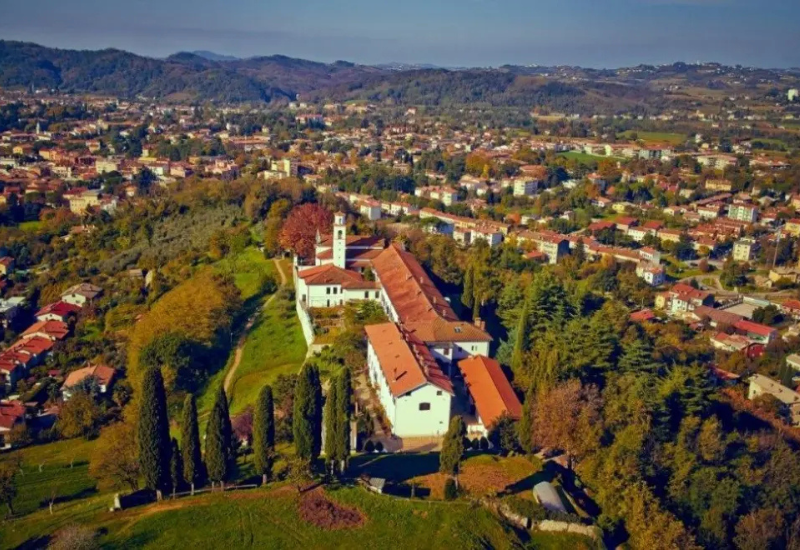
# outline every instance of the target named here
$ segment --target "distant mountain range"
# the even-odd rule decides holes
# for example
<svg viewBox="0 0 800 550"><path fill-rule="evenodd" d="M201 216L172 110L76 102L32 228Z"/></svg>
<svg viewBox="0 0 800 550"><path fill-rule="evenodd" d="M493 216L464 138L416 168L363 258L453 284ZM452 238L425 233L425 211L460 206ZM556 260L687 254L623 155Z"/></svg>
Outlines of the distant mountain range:
<svg viewBox="0 0 800 550"><path fill-rule="evenodd" d="M542 106L563 112L588 112L647 111L650 105L682 101L663 90L676 83L717 89L744 88L755 90L766 85L797 87L797 72L722 66L718 64L676 64L664 66L643 66L612 70L600 70L575 67L506 66L484 69L445 69L423 64L389 63L376 66L359 65L344 61L322 63L276 55L243 59L207 51L180 52L163 59L154 59L115 49L84 51L56 49L25 42L0 41L0 87L30 87L55 89L64 92L91 93L121 97L140 97L176 100L231 102L267 102L275 100L318 99L337 101L360 99L383 103L445 106L475 103L526 108Z"/></svg>

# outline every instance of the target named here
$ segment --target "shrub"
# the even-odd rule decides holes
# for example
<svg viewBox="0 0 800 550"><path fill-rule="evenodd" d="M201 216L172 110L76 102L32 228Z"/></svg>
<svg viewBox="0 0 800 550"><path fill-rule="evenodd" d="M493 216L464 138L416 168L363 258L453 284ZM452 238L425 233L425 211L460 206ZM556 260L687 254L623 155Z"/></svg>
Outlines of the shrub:
<svg viewBox="0 0 800 550"><path fill-rule="evenodd" d="M445 483L444 488L444 499L449 501L454 500L458 497L458 490L455 482L453 478L448 478Z"/></svg>
<svg viewBox="0 0 800 550"><path fill-rule="evenodd" d="M367 453L371 453L375 450L375 446L373 442L369 439L364 446L364 451Z"/></svg>
<svg viewBox="0 0 800 550"><path fill-rule="evenodd" d="M489 442L488 440L485 436L480 438L479 444L480 450L481 450L485 451L489 449Z"/></svg>

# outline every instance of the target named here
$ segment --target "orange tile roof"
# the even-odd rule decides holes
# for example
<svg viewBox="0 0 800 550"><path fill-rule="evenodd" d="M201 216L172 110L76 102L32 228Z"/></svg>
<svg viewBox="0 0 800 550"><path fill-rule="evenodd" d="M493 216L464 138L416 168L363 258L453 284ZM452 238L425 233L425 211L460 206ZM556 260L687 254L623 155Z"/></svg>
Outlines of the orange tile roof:
<svg viewBox="0 0 800 550"><path fill-rule="evenodd" d="M460 320L413 255L400 249L398 245L392 244L373 260L373 268L383 288L394 307L402 323L428 321L441 317L450 321Z"/></svg>
<svg viewBox="0 0 800 550"><path fill-rule="evenodd" d="M331 285L336 284L340 285L344 288L359 289L365 288L366 289L378 288L377 283L370 281L365 281L361 275L353 271L343 269L331 264L325 264L323 265L309 268L299 272L298 276L305 281L307 285Z"/></svg>
<svg viewBox="0 0 800 550"><path fill-rule="evenodd" d="M43 335L51 339L62 340L69 334L69 328L67 324L60 321L52 320L47 320L45 321L38 321L25 330L21 336L23 338L34 337L32 336Z"/></svg>
<svg viewBox="0 0 800 550"><path fill-rule="evenodd" d="M429 321L422 321L410 322L403 324L405 328L425 343L436 342L458 342L491 341L491 336L487 333L471 323L460 321L451 321L438 317Z"/></svg>
<svg viewBox="0 0 800 550"><path fill-rule="evenodd" d="M466 386L472 396L479 414L484 425L489 427L501 416L505 413L515 419L519 419L522 414L522 406L498 362L485 356L474 356L460 361L458 365L463 375Z"/></svg>
<svg viewBox="0 0 800 550"><path fill-rule="evenodd" d="M76 370L69 373L63 385L66 388L72 387L78 384L83 380L90 376L94 376L100 385L108 385L114 376L116 371L112 368L105 365L92 365Z"/></svg>
<svg viewBox="0 0 800 550"><path fill-rule="evenodd" d="M452 394L453 388L450 379L443 373L428 349L422 342L411 334L401 330L396 323L383 323L365 326L368 339L377 357L390 390L393 396L399 397L428 383L432 384Z"/></svg>

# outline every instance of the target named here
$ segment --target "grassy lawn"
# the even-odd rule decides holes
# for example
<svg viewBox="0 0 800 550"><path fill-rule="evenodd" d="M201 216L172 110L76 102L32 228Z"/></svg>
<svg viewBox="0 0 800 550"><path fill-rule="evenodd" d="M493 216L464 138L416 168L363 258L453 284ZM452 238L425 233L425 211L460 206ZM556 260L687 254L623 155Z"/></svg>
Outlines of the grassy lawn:
<svg viewBox="0 0 800 550"><path fill-rule="evenodd" d="M271 274L277 278L274 262L266 258L256 247L249 247L234 261L227 257L214 264L215 268L223 272L233 272L235 284L242 294L242 298L245 302L257 295L261 289L261 281L264 274Z"/></svg>
<svg viewBox="0 0 800 550"><path fill-rule="evenodd" d="M299 495L293 490L279 489L268 492L257 490L190 498L114 513L103 511L96 502L86 502L81 509L58 511L53 517L42 512L26 521L11 525L2 539L2 548L16 547L32 538L42 538L70 521L84 523L102 532L101 544L107 548L272 548L376 548L396 546L400 540L403 548L520 548L520 542L516 535L501 525L490 512L466 503L434 503L405 500L371 494L360 488L342 488L326 492L326 497L336 503L358 511L365 517L361 525L337 529L322 529L303 520L298 513Z"/></svg>
<svg viewBox="0 0 800 550"><path fill-rule="evenodd" d="M558 155L568 159L572 159L577 161L580 163L588 164L595 163L600 160L614 158L598 155L594 155L576 151L571 151L567 152L560 153Z"/></svg>
<svg viewBox="0 0 800 550"><path fill-rule="evenodd" d="M23 222L19 224L19 229L26 232L34 232L42 227L42 221L26 221L28 222Z"/></svg>
<svg viewBox="0 0 800 550"><path fill-rule="evenodd" d="M684 143L687 139L685 135L677 133L659 132L627 131L619 135L620 138L627 139L631 139L632 135L636 134L638 139L645 142L658 143L668 143L672 145L678 145Z"/></svg>
<svg viewBox="0 0 800 550"><path fill-rule="evenodd" d="M249 333L242 352L241 361L232 382L231 412L235 414L254 402L261 387L274 381L279 374L296 372L304 361L307 349L300 324L295 311L293 302L287 299L285 294L279 293L271 303L261 312Z"/></svg>
<svg viewBox="0 0 800 550"><path fill-rule="evenodd" d="M96 492L96 483L88 474L88 462L95 443L81 439L73 439L40 445L36 445L0 455L0 462L19 462L21 468L15 479L18 494L14 500L14 509L16 514L28 514L42 508L47 508L52 492L56 490L56 502L64 502L89 496Z"/></svg>

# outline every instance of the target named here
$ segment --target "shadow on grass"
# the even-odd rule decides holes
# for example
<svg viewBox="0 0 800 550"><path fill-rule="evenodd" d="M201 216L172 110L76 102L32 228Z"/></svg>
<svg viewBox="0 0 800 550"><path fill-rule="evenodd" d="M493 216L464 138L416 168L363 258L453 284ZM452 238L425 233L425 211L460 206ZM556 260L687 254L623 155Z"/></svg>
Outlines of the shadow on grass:
<svg viewBox="0 0 800 550"><path fill-rule="evenodd" d="M66 495L60 495L55 498L54 505L60 504L76 500L84 499L97 494L98 492L94 486L90 488L85 488L72 494ZM40 502L40 507L45 508L49 507L49 499L45 499Z"/></svg>
<svg viewBox="0 0 800 550"><path fill-rule="evenodd" d="M359 475L366 475L373 477L383 478L395 484L402 484L414 478L435 473L439 470L439 453L425 453L419 454L403 453L398 454L363 455L355 458L351 463L352 473Z"/></svg>

